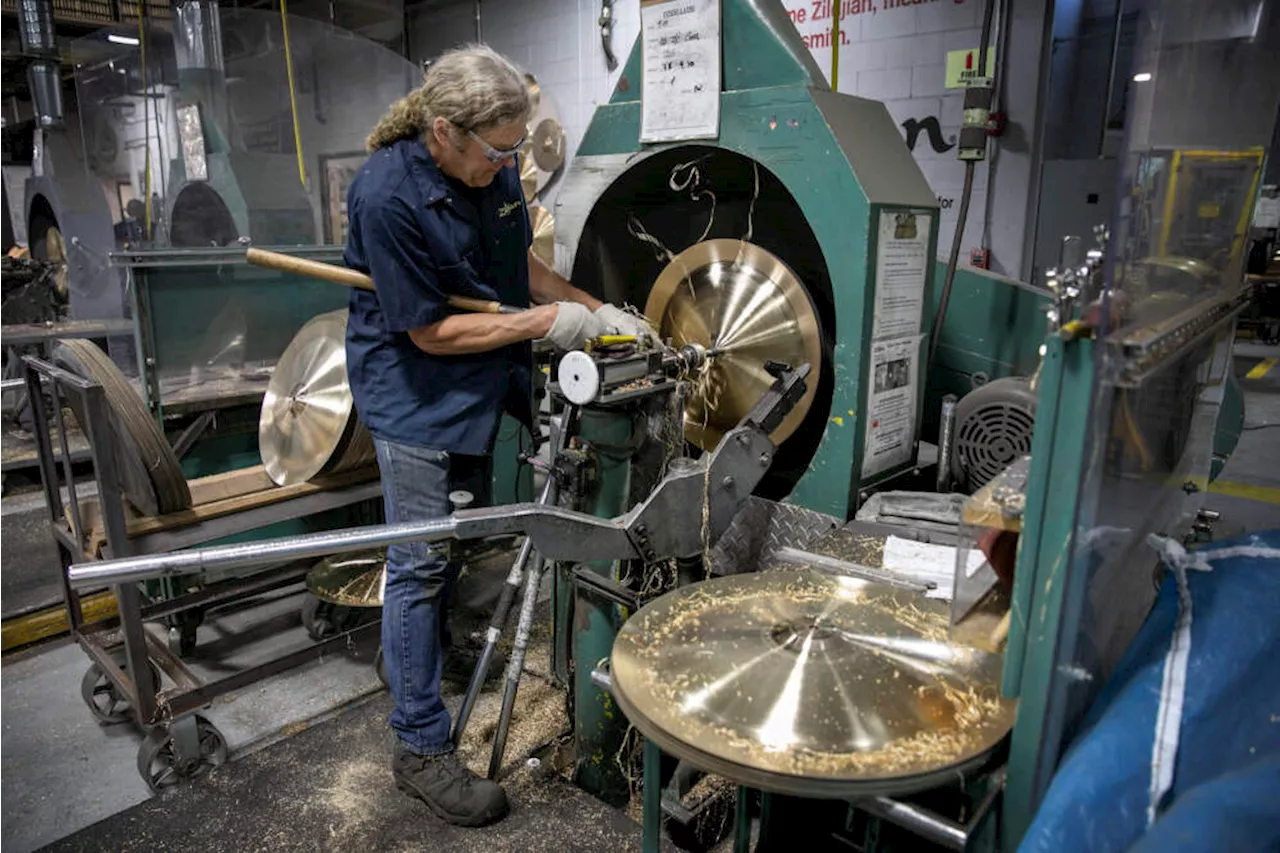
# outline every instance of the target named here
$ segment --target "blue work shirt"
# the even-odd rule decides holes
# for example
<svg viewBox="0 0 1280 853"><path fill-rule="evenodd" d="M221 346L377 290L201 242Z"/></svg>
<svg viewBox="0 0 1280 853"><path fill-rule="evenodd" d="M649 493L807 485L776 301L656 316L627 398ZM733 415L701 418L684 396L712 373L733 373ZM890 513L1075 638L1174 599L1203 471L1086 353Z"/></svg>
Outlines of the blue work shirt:
<svg viewBox="0 0 1280 853"><path fill-rule="evenodd" d="M471 189L441 172L422 141L403 140L373 153L354 178L347 194L348 239L344 253L345 265L371 275L376 293L352 288L346 343L347 370L356 410L371 434L384 440L462 454L489 454L504 410L531 427L531 342L522 342L479 354L431 355L414 345L407 331L434 323L457 311L446 303L451 294L527 307L530 303L528 256L532 235L517 168L503 168L487 188Z"/></svg>

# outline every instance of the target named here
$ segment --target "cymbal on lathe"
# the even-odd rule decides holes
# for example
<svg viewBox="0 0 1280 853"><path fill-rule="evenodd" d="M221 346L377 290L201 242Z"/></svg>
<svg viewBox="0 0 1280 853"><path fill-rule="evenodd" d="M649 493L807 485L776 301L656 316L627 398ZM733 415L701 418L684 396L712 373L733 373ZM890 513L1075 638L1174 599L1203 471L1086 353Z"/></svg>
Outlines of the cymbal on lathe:
<svg viewBox="0 0 1280 853"><path fill-rule="evenodd" d="M686 409L685 428L687 438L705 451L713 449L726 431L737 425L775 381L764 367L771 360L795 366L805 362L811 366L805 393L770 438L779 445L802 424L815 397L822 365L820 329L815 309L801 282L783 261L758 245L735 239L716 239L697 243L676 256L661 272L648 296L644 312L664 339L670 338L675 348L694 342L718 353L694 387Z"/></svg>
<svg viewBox="0 0 1280 853"><path fill-rule="evenodd" d="M907 591L863 580L805 570L737 574L682 587L651 602L623 625L610 656L614 694L630 722L667 752L741 784L782 793L820 797L899 793L922 789L984 759L1012 727L1015 705L999 695L1002 657L948 641L948 605Z"/></svg>

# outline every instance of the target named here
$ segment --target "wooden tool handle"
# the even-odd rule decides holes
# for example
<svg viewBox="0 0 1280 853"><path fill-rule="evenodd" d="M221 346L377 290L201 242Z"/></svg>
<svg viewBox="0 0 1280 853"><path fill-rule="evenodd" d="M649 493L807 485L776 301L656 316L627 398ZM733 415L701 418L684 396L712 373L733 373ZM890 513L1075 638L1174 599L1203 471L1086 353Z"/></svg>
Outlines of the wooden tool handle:
<svg viewBox="0 0 1280 853"><path fill-rule="evenodd" d="M300 258L284 254L256 248L249 248L246 252L246 260L251 264L280 271L309 276L322 280L371 291L375 290L372 278L348 267ZM451 306L464 310L481 313L508 313L499 302L459 296L450 296L447 301Z"/></svg>
<svg viewBox="0 0 1280 853"><path fill-rule="evenodd" d="M370 291L374 291L374 284L369 276L347 267L310 260L256 248L249 248L246 252L246 260L252 264L285 272L294 273Z"/></svg>
<svg viewBox="0 0 1280 853"><path fill-rule="evenodd" d="M450 296L447 301L451 306L465 310L481 313L508 313L501 310L502 306L499 302L459 296Z"/></svg>

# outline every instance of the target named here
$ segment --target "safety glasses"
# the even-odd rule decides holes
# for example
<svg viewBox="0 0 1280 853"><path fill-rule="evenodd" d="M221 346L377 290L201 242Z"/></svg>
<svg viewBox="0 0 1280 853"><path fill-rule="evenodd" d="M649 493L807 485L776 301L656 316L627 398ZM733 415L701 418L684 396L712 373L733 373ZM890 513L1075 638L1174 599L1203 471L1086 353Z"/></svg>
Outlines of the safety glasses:
<svg viewBox="0 0 1280 853"><path fill-rule="evenodd" d="M525 140L523 137L517 142L515 146L509 149L496 149L474 132L468 131L468 136L477 142L480 146L487 159L492 163L499 163L518 154Z"/></svg>

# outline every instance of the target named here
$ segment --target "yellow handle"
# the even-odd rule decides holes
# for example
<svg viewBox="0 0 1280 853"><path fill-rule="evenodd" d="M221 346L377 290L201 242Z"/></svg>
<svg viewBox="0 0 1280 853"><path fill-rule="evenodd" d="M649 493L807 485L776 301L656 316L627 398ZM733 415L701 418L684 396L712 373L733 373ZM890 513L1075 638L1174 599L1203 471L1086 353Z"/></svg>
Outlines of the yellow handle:
<svg viewBox="0 0 1280 853"><path fill-rule="evenodd" d="M602 335L593 339L593 342L599 345L604 346L632 343L637 342L637 337L633 335Z"/></svg>

